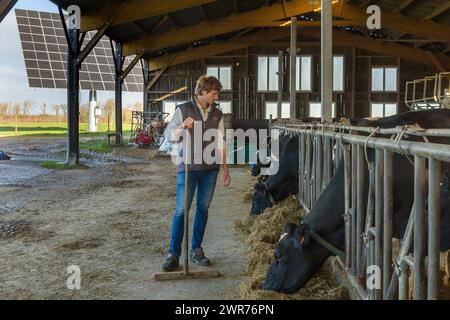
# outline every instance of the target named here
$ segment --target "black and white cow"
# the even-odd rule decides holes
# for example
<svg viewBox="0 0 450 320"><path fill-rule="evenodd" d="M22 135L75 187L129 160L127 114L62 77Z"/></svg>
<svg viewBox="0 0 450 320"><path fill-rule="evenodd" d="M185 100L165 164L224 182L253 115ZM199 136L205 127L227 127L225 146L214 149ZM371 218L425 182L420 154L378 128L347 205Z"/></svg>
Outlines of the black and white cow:
<svg viewBox="0 0 450 320"><path fill-rule="evenodd" d="M323 192L314 206L301 224L288 224L285 228L285 235L277 244L272 262L262 286L263 289L294 293L304 286L307 282L319 269L322 264L331 254L329 250L311 239L311 229L340 250L344 250L344 232L345 228L343 216L345 210L344 205L344 166L342 161L339 165L334 176ZM394 199L393 204L394 217L393 226L394 237L401 238L405 230L411 207L414 200L414 169L412 164L403 156L396 154L394 158L393 169L395 174L393 182ZM371 123L370 126L385 128L391 128L400 125L412 125L417 124L423 128L450 128L450 110L439 109L404 113L390 117L382 118ZM441 223L440 238L442 251L450 248L450 165L442 162L441 177ZM445 143L450 144L450 138L428 138L433 142ZM366 183L366 196L368 188L368 179L365 179Z"/></svg>

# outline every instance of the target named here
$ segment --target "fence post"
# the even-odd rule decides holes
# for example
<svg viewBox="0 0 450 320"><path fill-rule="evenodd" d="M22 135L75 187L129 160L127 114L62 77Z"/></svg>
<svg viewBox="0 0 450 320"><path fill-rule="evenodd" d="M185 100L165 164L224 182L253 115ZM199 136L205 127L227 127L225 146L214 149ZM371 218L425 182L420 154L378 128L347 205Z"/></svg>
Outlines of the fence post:
<svg viewBox="0 0 450 320"><path fill-rule="evenodd" d="M383 211L383 295L385 298L388 290L392 273L392 244L393 230L392 226L393 218L393 156L391 152L385 150L384 155L384 175L383 192L384 196Z"/></svg>
<svg viewBox="0 0 450 320"><path fill-rule="evenodd" d="M352 239L351 236L351 220L352 218L350 205L352 200L351 198L352 188L351 183L352 179L351 160L351 154L350 145L344 145L343 148L344 163L345 177L345 214L344 219L345 217L345 232L346 240L345 238L346 248L346 268L350 270L351 266L352 257L351 244ZM340 144L341 142L336 143Z"/></svg>
<svg viewBox="0 0 450 320"><path fill-rule="evenodd" d="M356 258L357 236L357 232L356 234L357 228L356 212L357 202L357 173L356 175L357 167L357 145L352 143L352 185L351 189L352 195L352 210L351 208L352 215L351 228L352 248L351 253L352 251L352 273L355 277L356 273Z"/></svg>
<svg viewBox="0 0 450 320"><path fill-rule="evenodd" d="M357 206L356 210L357 226L357 236L356 240L357 248L357 258L356 256L357 264L357 275L360 280L362 273L362 261L362 238L364 227L364 203L365 205L364 196L365 187L364 164L364 155L363 146L359 145L357 147Z"/></svg>
<svg viewBox="0 0 450 320"><path fill-rule="evenodd" d="M427 296L428 300L434 300L438 299L439 289L440 259L440 210L441 212L440 203L440 186L441 162L435 160L429 157L429 173L428 208L429 220L428 231L428 289Z"/></svg>
<svg viewBox="0 0 450 320"><path fill-rule="evenodd" d="M413 292L414 300L423 300L425 291L424 288L425 254L425 216L424 212L425 198L425 159L416 155L414 158L414 192L415 206L414 211L415 215L414 230L414 288Z"/></svg>
<svg viewBox="0 0 450 320"><path fill-rule="evenodd" d="M383 155L384 151L376 149L376 156L375 175L375 264L380 268L381 274L381 278L383 274ZM383 290L383 283L381 283L381 287L379 291L378 288L375 293L375 299L381 300L383 296L382 294Z"/></svg>

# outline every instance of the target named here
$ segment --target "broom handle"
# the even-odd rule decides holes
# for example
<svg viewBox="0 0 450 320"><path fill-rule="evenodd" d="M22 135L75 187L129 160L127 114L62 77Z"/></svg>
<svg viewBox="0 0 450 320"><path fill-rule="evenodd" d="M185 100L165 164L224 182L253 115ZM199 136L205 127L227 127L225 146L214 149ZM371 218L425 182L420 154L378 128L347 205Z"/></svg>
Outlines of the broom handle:
<svg viewBox="0 0 450 320"><path fill-rule="evenodd" d="M188 251L189 247L188 245L189 237L188 233L189 231L189 180L190 166L188 157L190 152L190 141L186 141L185 146L186 146L185 159L185 197L184 220L184 253L185 251L184 258L184 274L187 275L189 271L188 270L188 257L189 253ZM188 137L187 140L191 140Z"/></svg>

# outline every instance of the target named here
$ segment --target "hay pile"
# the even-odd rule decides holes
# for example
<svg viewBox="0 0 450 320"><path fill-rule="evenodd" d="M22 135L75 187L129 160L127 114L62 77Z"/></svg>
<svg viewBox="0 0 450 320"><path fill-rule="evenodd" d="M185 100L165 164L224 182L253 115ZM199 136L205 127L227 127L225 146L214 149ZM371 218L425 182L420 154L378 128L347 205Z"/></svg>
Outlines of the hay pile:
<svg viewBox="0 0 450 320"><path fill-rule="evenodd" d="M239 299L281 299L286 300L291 299L295 300L328 299L348 299L348 294L344 287L336 285L331 273L331 269L328 262L321 268L314 278L309 281L307 285L296 293L290 295L271 291L259 290L260 286L265 278L267 270L271 262L275 247L280 237L286 223L299 223L305 213L299 206L296 200L290 197L275 206L267 210L261 215L254 217L248 216L235 222L235 228L246 243L247 269L248 279L242 282L238 289L238 293Z"/></svg>

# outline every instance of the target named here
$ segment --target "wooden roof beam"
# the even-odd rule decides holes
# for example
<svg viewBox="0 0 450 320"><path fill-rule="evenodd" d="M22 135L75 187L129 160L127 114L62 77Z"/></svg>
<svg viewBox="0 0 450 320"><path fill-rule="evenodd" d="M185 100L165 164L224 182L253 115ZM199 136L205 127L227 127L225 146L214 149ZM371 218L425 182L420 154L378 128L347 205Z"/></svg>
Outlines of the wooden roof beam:
<svg viewBox="0 0 450 320"><path fill-rule="evenodd" d="M444 5L438 7L433 11L429 14L424 17L423 20L429 20L433 19L438 16L445 12L446 11L450 9L450 2L449 0L446 4L442 4Z"/></svg>
<svg viewBox="0 0 450 320"><path fill-rule="evenodd" d="M345 31L333 30L333 43L336 44L342 43L354 45L357 47L375 52L397 56L409 60L418 62L436 67L437 65L436 61L439 61L443 68L450 70L450 57L442 54L435 54L425 50L413 48L387 41L385 43L381 40L375 40L369 37L357 36ZM310 36L316 38L320 38L320 30L310 29L301 30L302 35Z"/></svg>
<svg viewBox="0 0 450 320"><path fill-rule="evenodd" d="M400 13L415 2L415 0L403 0L403 3L391 12L396 13Z"/></svg>
<svg viewBox="0 0 450 320"><path fill-rule="evenodd" d="M150 71L158 70L169 65L171 66L196 60L248 47L260 43L264 43L284 39L289 37L289 29L282 28L263 31L248 35L243 36L232 40L207 45L150 60ZM345 31L333 30L333 41L334 45L353 45L360 48L383 54L387 54L393 56L398 56L405 59L444 69L450 70L450 57L443 54L434 54L424 50L412 48L390 42L385 42L366 37L355 35ZM314 38L320 39L320 29L302 29L301 34Z"/></svg>
<svg viewBox="0 0 450 320"><path fill-rule="evenodd" d="M450 42L450 26L437 23L433 21L417 21L397 13L386 12L382 12L382 19L381 23L384 28L391 29L420 36L434 40L440 40ZM364 8L341 1L339 6L333 7L333 15L338 16L344 19L353 20L360 19L368 16Z"/></svg>
<svg viewBox="0 0 450 320"><path fill-rule="evenodd" d="M256 23L262 19L269 21L273 21L282 19L293 16L310 12L318 8L305 0L293 0L284 3L284 9L282 4L278 3L268 7L264 7L254 10L239 14L232 15L228 17L211 21L204 21L196 25L179 29L175 31L169 31L158 35L146 36L136 40L124 43L123 52L125 56L134 54L144 49L148 52L153 51L180 44L188 43L226 33L237 31L245 28L254 27Z"/></svg>
<svg viewBox="0 0 450 320"><path fill-rule="evenodd" d="M237 38L240 42L234 42L226 41L207 45L187 50L182 52L171 54L151 60L149 64L149 70L153 71L161 69L169 65L171 66L201 59L223 53L245 48L256 42L277 40L289 37L289 30L284 28L281 29L265 30L252 34L247 35Z"/></svg>
<svg viewBox="0 0 450 320"><path fill-rule="evenodd" d="M132 22L154 16L163 15L167 13L217 1L215 0L179 0L175 1L159 0L128 0L124 9L117 18L111 25L112 26ZM101 12L86 12L81 15L81 31L83 32L98 29L102 26L104 22L114 9L114 6L109 6Z"/></svg>

